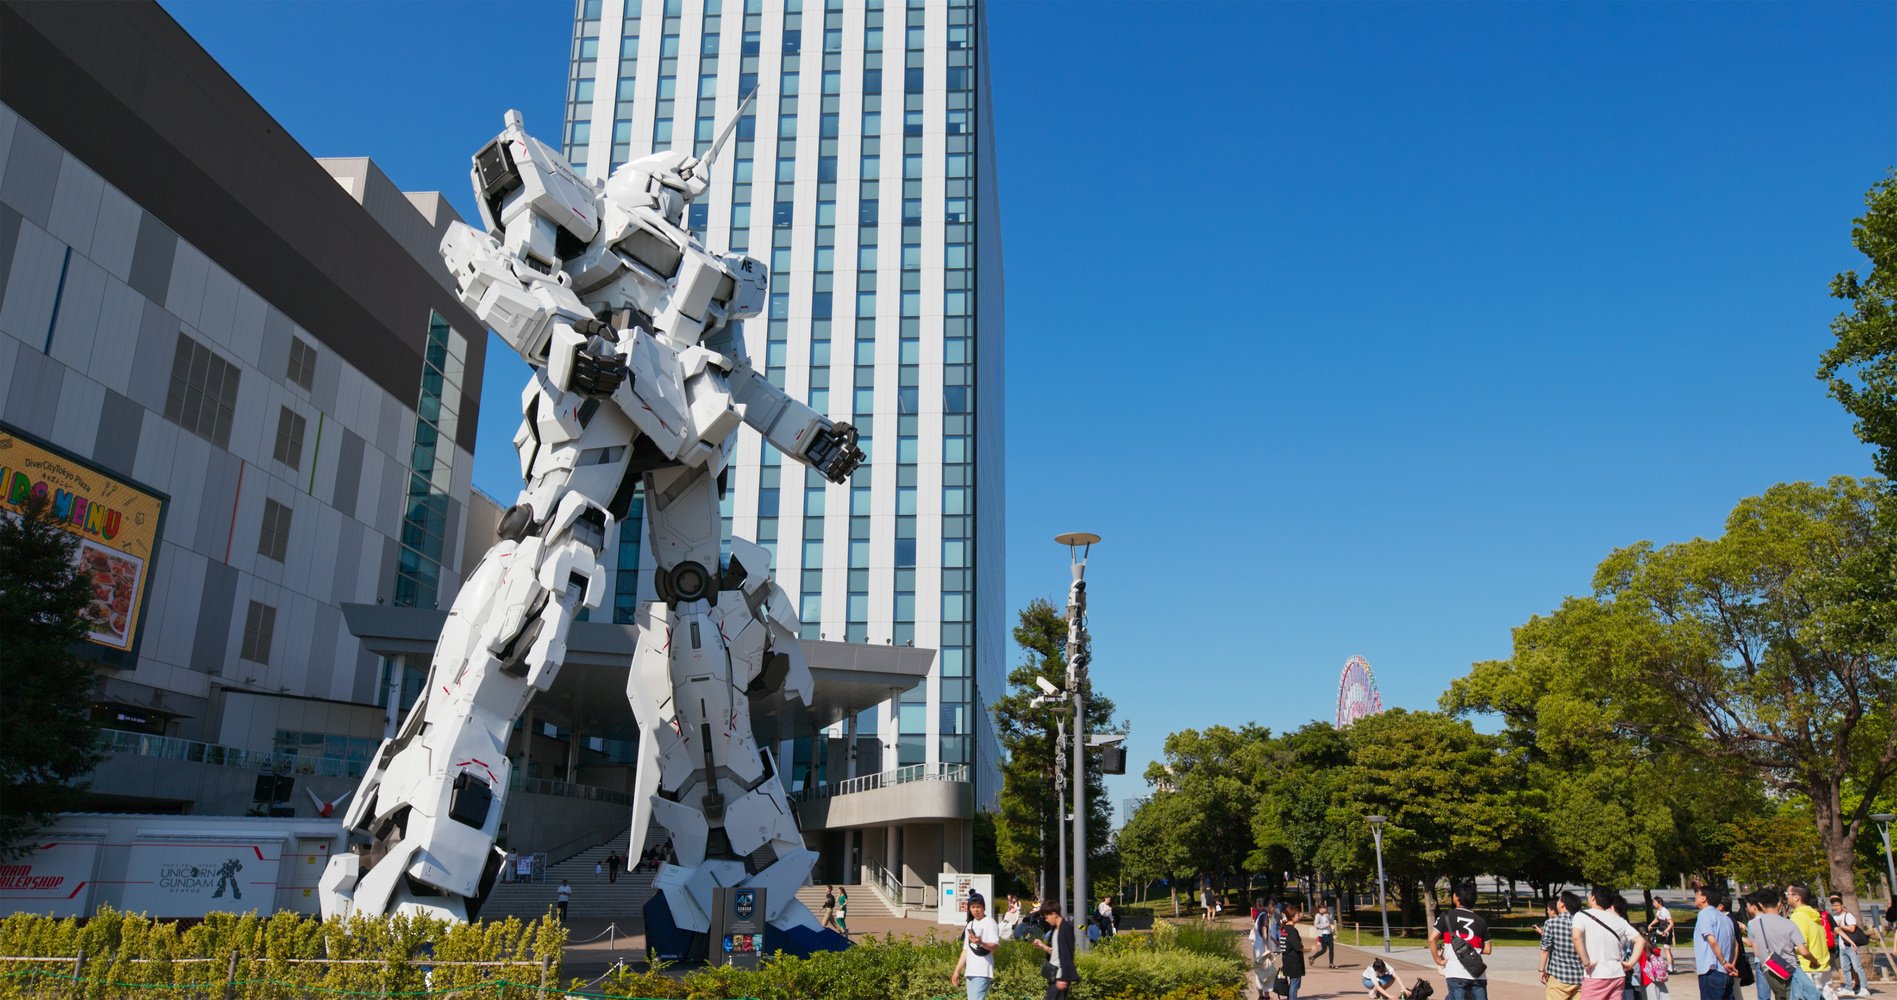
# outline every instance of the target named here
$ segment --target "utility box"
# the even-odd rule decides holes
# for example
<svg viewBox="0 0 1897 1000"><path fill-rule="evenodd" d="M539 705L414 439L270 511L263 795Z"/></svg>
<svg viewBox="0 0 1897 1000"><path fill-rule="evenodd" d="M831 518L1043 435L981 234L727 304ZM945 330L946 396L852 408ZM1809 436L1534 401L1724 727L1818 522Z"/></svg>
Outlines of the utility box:
<svg viewBox="0 0 1897 1000"><path fill-rule="evenodd" d="M990 874L950 873L940 873L938 877L939 904L937 908L937 920L939 924L965 924L969 918L967 911L970 895L978 893L983 897L987 916L999 920L999 915L994 908L993 890L994 876Z"/></svg>
<svg viewBox="0 0 1897 1000"><path fill-rule="evenodd" d="M760 958L764 948L766 889L761 887L716 887L713 891L713 908L708 935L712 949L711 962L751 970L759 968Z"/></svg>

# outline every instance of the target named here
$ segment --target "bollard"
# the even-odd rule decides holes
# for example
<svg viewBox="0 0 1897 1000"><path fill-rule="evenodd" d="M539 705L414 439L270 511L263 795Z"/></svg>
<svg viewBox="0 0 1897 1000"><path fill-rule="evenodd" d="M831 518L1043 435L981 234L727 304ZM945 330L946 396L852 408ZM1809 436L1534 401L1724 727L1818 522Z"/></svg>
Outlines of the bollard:
<svg viewBox="0 0 1897 1000"><path fill-rule="evenodd" d="M543 994L546 989L550 975L551 955L543 955L541 962L540 983L540 989Z"/></svg>
<svg viewBox="0 0 1897 1000"><path fill-rule="evenodd" d="M78 950L74 962L72 975L74 979L73 988L73 995L76 999L84 996L84 984L81 980L86 959L86 952L83 945Z"/></svg>
<svg viewBox="0 0 1897 1000"><path fill-rule="evenodd" d="M224 1000L233 1000L237 967L239 959L239 953L237 949L232 949L227 966L227 977L223 993Z"/></svg>

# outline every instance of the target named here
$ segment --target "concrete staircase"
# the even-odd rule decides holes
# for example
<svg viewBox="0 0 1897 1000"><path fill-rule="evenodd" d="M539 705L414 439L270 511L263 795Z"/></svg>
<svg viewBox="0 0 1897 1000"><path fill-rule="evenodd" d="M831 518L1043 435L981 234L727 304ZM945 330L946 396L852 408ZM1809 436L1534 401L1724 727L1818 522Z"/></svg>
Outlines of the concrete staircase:
<svg viewBox="0 0 1897 1000"><path fill-rule="evenodd" d="M528 921L538 919L556 904L559 882L566 878L572 890L567 921L615 922L624 927L635 926L645 902L657 892L653 886L655 871L621 871L615 884L602 874L595 883L595 865L604 862L609 855L623 848L624 840L617 837L607 843L588 849L564 861L548 866L545 882L497 883L479 916L484 920L500 920L512 915ZM666 833L655 826L649 834L647 847L663 842Z"/></svg>
<svg viewBox="0 0 1897 1000"><path fill-rule="evenodd" d="M881 894L868 885L848 885L848 915L845 922L869 918L895 918L903 915L891 909ZM821 922L823 917L822 904L829 884L801 887L795 895Z"/></svg>

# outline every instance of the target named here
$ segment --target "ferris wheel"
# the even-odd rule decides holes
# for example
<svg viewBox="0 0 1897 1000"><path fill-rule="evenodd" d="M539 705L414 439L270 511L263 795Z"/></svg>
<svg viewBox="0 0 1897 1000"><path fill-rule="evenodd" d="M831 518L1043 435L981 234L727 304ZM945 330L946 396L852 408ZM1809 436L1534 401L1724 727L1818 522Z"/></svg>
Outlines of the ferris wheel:
<svg viewBox="0 0 1897 1000"><path fill-rule="evenodd" d="M1342 729L1367 716L1379 713L1382 709L1381 700L1371 669L1365 658L1361 656L1352 656L1346 661L1340 680L1336 718L1336 727Z"/></svg>

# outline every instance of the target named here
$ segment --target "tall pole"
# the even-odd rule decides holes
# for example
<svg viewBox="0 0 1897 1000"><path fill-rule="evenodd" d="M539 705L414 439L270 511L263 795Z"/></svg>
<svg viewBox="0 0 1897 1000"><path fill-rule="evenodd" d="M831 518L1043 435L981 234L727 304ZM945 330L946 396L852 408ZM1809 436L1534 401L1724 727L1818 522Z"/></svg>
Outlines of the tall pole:
<svg viewBox="0 0 1897 1000"><path fill-rule="evenodd" d="M1075 533L1058 536L1056 541L1069 546L1072 578L1068 599L1067 690L1071 697L1076 722L1073 733L1073 824L1074 912L1072 918L1078 927L1087 910L1088 881L1087 870L1085 761L1087 740L1084 693L1090 656L1085 625L1086 603L1085 568L1091 544L1100 540L1096 535ZM1087 937L1081 934L1077 940L1085 942Z"/></svg>
<svg viewBox="0 0 1897 1000"><path fill-rule="evenodd" d="M1875 814L1871 818L1878 823L1886 857L1887 869L1887 908L1886 922L1889 921L1889 913L1897 910L1897 863L1893 863L1892 844L1889 825L1897 816L1892 814Z"/></svg>
<svg viewBox="0 0 1897 1000"><path fill-rule="evenodd" d="M1381 830L1383 816L1369 817L1373 827L1373 836L1375 841L1378 872L1378 887L1379 907L1382 919L1384 949L1387 954L1392 951L1387 904L1385 893L1385 880L1383 860L1381 849Z"/></svg>

